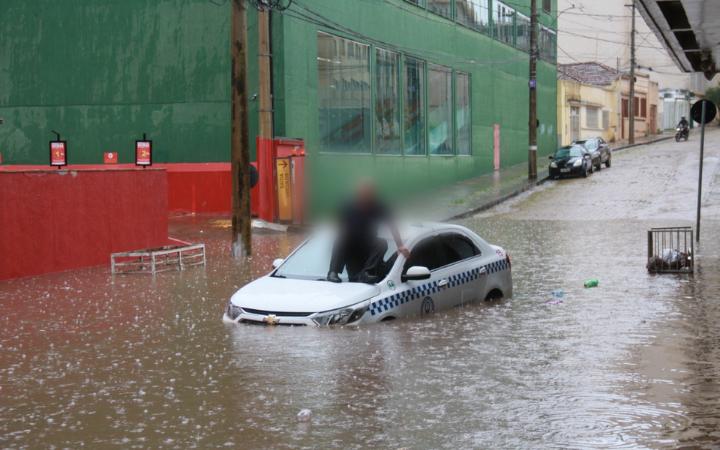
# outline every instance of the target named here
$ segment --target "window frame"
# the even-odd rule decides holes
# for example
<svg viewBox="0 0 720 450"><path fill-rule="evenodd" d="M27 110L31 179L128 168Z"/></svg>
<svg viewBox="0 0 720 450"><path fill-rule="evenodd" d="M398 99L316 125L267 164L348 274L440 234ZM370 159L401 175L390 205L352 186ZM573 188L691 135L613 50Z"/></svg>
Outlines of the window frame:
<svg viewBox="0 0 720 450"><path fill-rule="evenodd" d="M393 50L389 50L383 47L371 45L371 78L372 84L371 88L372 98L371 104L372 124L371 134L373 135L370 155L378 156L404 156L404 84L403 80L404 66L404 53ZM397 110L397 115L399 130L399 147L396 152L388 153L379 152L378 138L377 133L377 112L375 108L378 97L378 88L376 80L378 67L377 60L378 50L396 55L397 70L395 82L397 83L397 98L395 102L395 106Z"/></svg>
<svg viewBox="0 0 720 450"><path fill-rule="evenodd" d="M402 141L401 156L406 157L429 157L428 140L428 67L430 63L425 59L408 54L402 54L401 63L401 69L402 73L401 80L401 94L402 98L401 109L402 135ZM422 67L421 71L423 84L421 88L422 91L420 95L422 100L423 128L421 135L423 142L423 153L406 153L406 131L405 127L406 115L405 107L407 83L406 82L406 63L408 58L418 62L422 63Z"/></svg>
<svg viewBox="0 0 720 450"><path fill-rule="evenodd" d="M472 83L472 75L470 72L458 71L454 71L453 76L453 111L454 133L454 142L453 147L455 156L462 157L473 157L473 130ZM469 125L468 129L469 133L468 139L470 148L469 149L469 153L460 153L459 142L459 133L457 116L458 110L458 106L457 102L458 98L457 79L459 75L463 75L467 77L468 99L468 109Z"/></svg>
<svg viewBox="0 0 720 450"><path fill-rule="evenodd" d="M470 25L460 21L458 13L457 2L459 0L454 0L455 22L464 27L479 33L492 37L493 35L492 7L492 0L466 0L471 2L478 1L484 1L486 10L485 11L485 23L486 31L484 31L480 28Z"/></svg>
<svg viewBox="0 0 720 450"><path fill-rule="evenodd" d="M551 14L552 10L552 0L542 0L542 5L541 7L544 12L548 14Z"/></svg>
<svg viewBox="0 0 720 450"><path fill-rule="evenodd" d="M454 77L454 70L448 66L428 62L426 65L426 141L426 155L430 157L450 157L457 156L455 141L455 103L454 92L455 88ZM450 138L451 152L447 153L432 153L430 146L430 133L431 129L430 122L430 99L431 87L430 78L431 66L439 68L449 76L450 83L448 96L450 112L449 116L450 122Z"/></svg>
<svg viewBox="0 0 720 450"><path fill-rule="evenodd" d="M316 29L316 42L318 42L318 35L323 34L335 38L344 39L345 44L350 43L363 46L367 48L367 62L368 66L370 87L369 92L369 96L370 132L370 137L367 151L339 151L332 149L324 148L321 137L319 140L319 154L338 155L361 156L374 156L374 119L373 104L374 100L373 73L374 46L372 45L349 38L344 35L329 32L322 29ZM318 115L318 131L319 137L321 136L320 129L320 121ZM319 46L318 47L316 61L320 59ZM339 49L335 46L336 55L339 56ZM318 64L318 82L319 80L320 71ZM343 45L343 53L347 45ZM317 92L320 90L318 85ZM318 101L318 107L320 106Z"/></svg>

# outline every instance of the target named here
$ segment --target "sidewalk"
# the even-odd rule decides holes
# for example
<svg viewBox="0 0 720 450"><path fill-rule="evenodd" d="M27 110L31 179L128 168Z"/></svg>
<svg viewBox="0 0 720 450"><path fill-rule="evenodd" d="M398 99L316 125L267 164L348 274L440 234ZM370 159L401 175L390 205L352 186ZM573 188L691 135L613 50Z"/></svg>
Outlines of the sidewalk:
<svg viewBox="0 0 720 450"><path fill-rule="evenodd" d="M651 144L675 138L673 134L669 131L659 134L649 136L645 136L636 138L635 144L629 144L626 140L618 141L611 145L612 151L618 151L638 146Z"/></svg>
<svg viewBox="0 0 720 450"><path fill-rule="evenodd" d="M546 181L548 177L548 171L545 159L540 158L538 162L538 176L536 181L532 182L528 181L528 168L527 163L518 164L495 172L468 179L440 189L429 196L421 196L408 202L407 209L411 214L418 215L428 220L445 221L467 217L492 207L534 187Z"/></svg>
<svg viewBox="0 0 720 450"><path fill-rule="evenodd" d="M543 183L548 180L548 170L545 158L538 158L538 176L535 182L528 181L528 173L527 163L523 163L503 169L499 171L479 176L442 188L429 197L422 196L410 202L408 211L432 220L445 221L467 217L482 212ZM620 141L612 145L613 151L619 151L639 146L646 145L673 139L675 135L668 133L637 138L635 144L630 145L625 141Z"/></svg>

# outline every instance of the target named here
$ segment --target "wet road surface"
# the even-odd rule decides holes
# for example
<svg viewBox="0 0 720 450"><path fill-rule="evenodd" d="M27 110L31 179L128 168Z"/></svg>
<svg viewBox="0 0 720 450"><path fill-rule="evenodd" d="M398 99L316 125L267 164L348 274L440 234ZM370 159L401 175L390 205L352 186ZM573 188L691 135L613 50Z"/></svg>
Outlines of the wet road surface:
<svg viewBox="0 0 720 450"><path fill-rule="evenodd" d="M156 276L110 276L104 267L0 283L0 448L365 448L663 448L720 446L720 242L720 133L710 133L706 161L705 218L696 276L649 276L645 270L646 230L651 226L690 225L694 218L698 134L688 143L667 142L615 153L612 167L586 179L555 181L479 216L462 221L489 241L504 246L513 257L514 299L467 307L422 320L397 321L356 329L323 329L224 325L220 319L226 300L238 287L269 270L272 259L286 255L301 238L297 235L258 234L254 239L257 255L251 263L239 264L229 259L227 221L190 218L172 220L172 235L209 244L207 268ZM310 423L297 423L296 414L305 407L314 412ZM597 289L582 288L587 277L601 280ZM555 288L566 293L560 301L551 299Z"/></svg>

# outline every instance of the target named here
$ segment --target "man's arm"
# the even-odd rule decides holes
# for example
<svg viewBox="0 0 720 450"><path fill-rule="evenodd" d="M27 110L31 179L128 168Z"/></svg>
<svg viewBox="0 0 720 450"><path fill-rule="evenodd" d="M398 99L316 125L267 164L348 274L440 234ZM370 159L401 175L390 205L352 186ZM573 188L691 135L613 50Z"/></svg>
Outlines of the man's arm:
<svg viewBox="0 0 720 450"><path fill-rule="evenodd" d="M404 245L397 226L395 222L391 220L389 223L390 229L397 247L397 251L401 254L408 260L410 256L410 252Z"/></svg>

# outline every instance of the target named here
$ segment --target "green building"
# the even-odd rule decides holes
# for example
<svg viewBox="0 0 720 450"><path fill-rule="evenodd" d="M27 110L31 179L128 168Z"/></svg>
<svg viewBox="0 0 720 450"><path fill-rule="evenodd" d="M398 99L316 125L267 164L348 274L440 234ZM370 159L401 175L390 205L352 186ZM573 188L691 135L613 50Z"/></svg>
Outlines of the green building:
<svg viewBox="0 0 720 450"><path fill-rule="evenodd" d="M529 29L529 0L294 0L289 9L272 13L273 88L275 135L305 139L310 194L315 205L329 204L352 176L373 174L394 193L417 192L493 171L494 129L499 124L502 167L527 161ZM144 131L154 142L154 161L168 166L230 161L230 0L35 0L2 0L0 8L0 114L0 151L4 164L47 164L50 130L58 130L68 142L71 164L101 164L106 151L118 151L120 162L133 162L133 143ZM539 157L547 154L557 146L555 36L556 0L540 0L540 60L538 68ZM257 39L256 12L249 8L249 100L251 143L257 131Z"/></svg>

